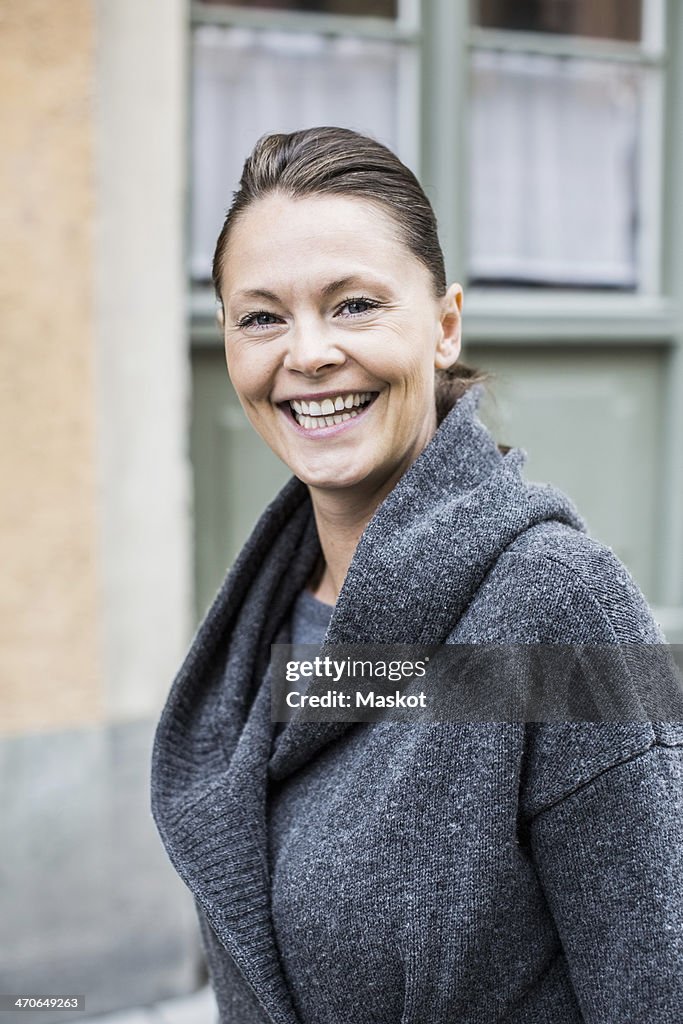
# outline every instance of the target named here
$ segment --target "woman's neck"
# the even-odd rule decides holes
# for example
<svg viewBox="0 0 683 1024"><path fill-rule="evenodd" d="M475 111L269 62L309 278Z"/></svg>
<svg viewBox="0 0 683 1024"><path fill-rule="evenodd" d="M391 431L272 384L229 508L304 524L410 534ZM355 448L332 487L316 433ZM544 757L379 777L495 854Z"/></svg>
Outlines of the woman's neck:
<svg viewBox="0 0 683 1024"><path fill-rule="evenodd" d="M318 534L322 551L322 558L308 586L319 600L329 604L335 604L340 592L362 533L386 495L392 489L390 485L381 491L367 495L349 494L346 490L326 491L311 489L311 496Z"/></svg>

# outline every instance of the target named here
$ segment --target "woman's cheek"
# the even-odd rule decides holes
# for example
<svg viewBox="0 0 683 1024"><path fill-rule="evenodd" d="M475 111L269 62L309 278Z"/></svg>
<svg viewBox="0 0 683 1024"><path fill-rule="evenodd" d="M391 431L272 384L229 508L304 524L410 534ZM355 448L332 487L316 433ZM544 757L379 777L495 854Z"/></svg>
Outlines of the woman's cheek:
<svg viewBox="0 0 683 1024"><path fill-rule="evenodd" d="M266 379L262 371L263 367L253 360L247 360L237 355L227 359L228 373L235 389L238 394L248 400L255 400L266 395L268 391Z"/></svg>

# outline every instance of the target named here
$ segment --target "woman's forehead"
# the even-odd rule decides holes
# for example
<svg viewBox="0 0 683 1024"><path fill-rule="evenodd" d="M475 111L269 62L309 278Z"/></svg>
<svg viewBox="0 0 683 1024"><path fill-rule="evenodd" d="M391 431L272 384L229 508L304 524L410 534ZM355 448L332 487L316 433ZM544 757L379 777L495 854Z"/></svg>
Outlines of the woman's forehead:
<svg viewBox="0 0 683 1024"><path fill-rule="evenodd" d="M301 275L319 278L323 287L337 279L374 273L382 278L407 271L409 264L421 265L403 243L398 226L391 216L371 201L358 197L330 195L295 198L274 194L255 201L241 214L232 228L223 263L223 284L231 290L260 289L263 277Z"/></svg>
<svg viewBox="0 0 683 1024"><path fill-rule="evenodd" d="M284 236L289 240L294 241L318 238L323 241L327 238L337 236L345 240L354 238L361 242L370 235L383 237L390 241L396 239L399 229L392 216L374 201L357 196L349 196L333 194L295 197L274 193L254 201L240 214L232 231L232 237L238 237L241 244L255 233L267 231L270 236Z"/></svg>

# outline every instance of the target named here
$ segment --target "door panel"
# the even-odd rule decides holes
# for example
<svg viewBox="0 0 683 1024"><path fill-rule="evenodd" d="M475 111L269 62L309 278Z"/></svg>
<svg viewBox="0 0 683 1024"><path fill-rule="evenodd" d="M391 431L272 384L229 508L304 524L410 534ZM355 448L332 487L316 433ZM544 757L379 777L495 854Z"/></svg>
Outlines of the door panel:
<svg viewBox="0 0 683 1024"><path fill-rule="evenodd" d="M191 439L191 454L194 473L196 576L196 608L199 616L207 608L225 574L266 505L291 475L288 469L269 449L250 425L238 401L228 377L222 350L201 349L193 353L193 409Z"/></svg>
<svg viewBox="0 0 683 1024"><path fill-rule="evenodd" d="M590 534L610 546L626 564L651 600L656 600L657 519L660 506L661 481L659 463L662 440L663 357L659 350L597 347L545 348L489 346L469 347L466 361L492 372L491 387L481 413L499 441L524 448L528 452L527 478L556 484L573 499L587 522Z"/></svg>
<svg viewBox="0 0 683 1024"><path fill-rule="evenodd" d="M562 348L486 345L468 347L466 360L489 371L492 377L481 415L500 442L523 447L528 452L527 478L556 484L575 501L593 536L612 547L630 569L650 600L656 601L657 522L662 484L659 466L662 432L663 356L658 350L596 347ZM290 476L288 469L271 452L249 424L229 382L221 349L198 348L193 354L193 400L192 457L195 475L196 569L197 613L202 614L264 507Z"/></svg>

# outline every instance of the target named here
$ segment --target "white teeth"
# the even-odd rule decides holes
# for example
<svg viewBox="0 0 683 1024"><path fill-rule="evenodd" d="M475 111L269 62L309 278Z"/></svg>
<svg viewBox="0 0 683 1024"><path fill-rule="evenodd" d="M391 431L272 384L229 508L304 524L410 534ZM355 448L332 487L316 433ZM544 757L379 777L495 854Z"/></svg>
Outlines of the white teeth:
<svg viewBox="0 0 683 1024"><path fill-rule="evenodd" d="M297 414L296 419L300 426L307 430L320 428L326 426L338 425L359 414L355 411L352 412L336 413L332 416L318 417L313 417Z"/></svg>
<svg viewBox="0 0 683 1024"><path fill-rule="evenodd" d="M371 392L337 395L334 399L326 398L320 401L290 400L290 406L299 425L308 430L327 426L338 425L357 415L365 404L371 400L373 396Z"/></svg>

